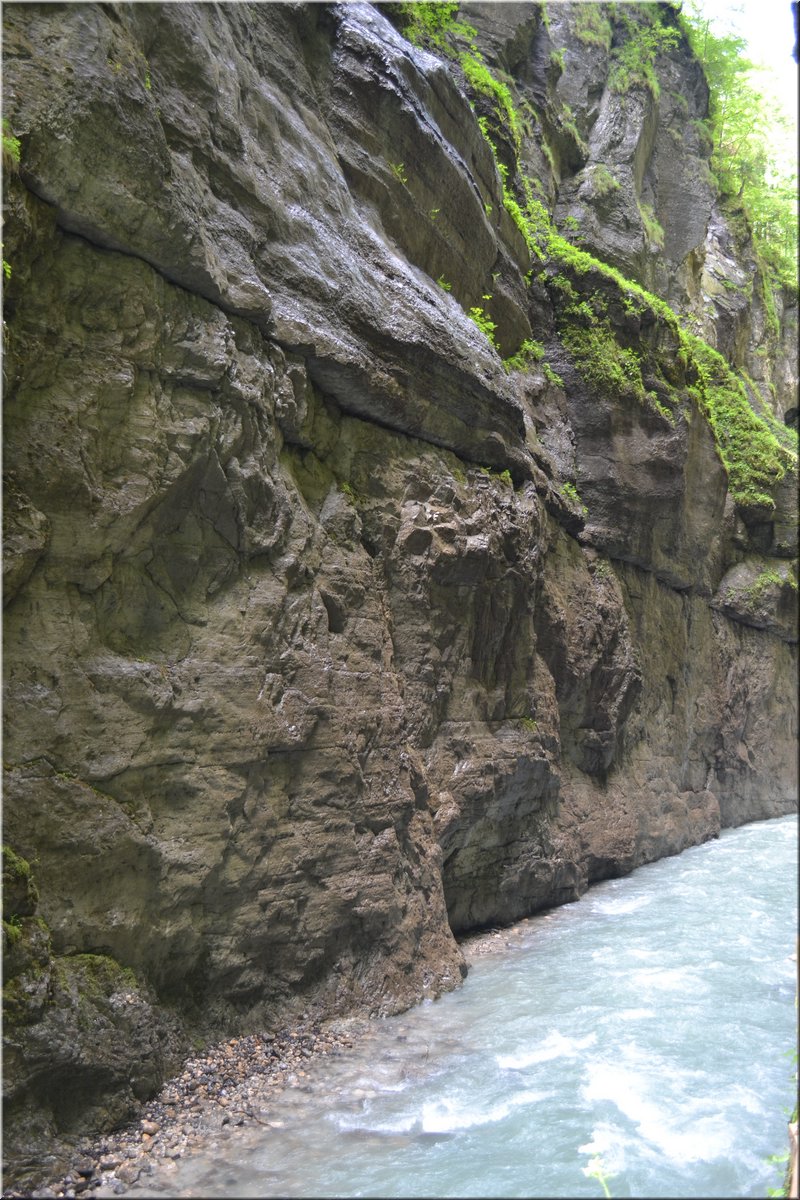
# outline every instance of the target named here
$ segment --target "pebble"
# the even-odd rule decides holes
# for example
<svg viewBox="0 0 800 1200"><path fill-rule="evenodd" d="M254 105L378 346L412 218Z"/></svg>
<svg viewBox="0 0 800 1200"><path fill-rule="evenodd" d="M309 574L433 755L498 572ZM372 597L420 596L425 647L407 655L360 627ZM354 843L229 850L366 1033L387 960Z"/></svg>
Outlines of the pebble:
<svg viewBox="0 0 800 1200"><path fill-rule="evenodd" d="M158 1164L159 1171L176 1169L178 1159L198 1148L208 1148L215 1131L255 1124L276 1129L284 1127L275 1110L287 1087L312 1087L314 1063L349 1051L367 1023L332 1022L324 1026L311 1023L280 1031L226 1039L185 1063L181 1072L166 1082L158 1096L144 1105L139 1120L93 1143L81 1142L68 1172L55 1179L44 1179L34 1193L4 1192L5 1200L21 1200L24 1195L60 1200L76 1197L87 1200L97 1196L122 1195Z"/></svg>

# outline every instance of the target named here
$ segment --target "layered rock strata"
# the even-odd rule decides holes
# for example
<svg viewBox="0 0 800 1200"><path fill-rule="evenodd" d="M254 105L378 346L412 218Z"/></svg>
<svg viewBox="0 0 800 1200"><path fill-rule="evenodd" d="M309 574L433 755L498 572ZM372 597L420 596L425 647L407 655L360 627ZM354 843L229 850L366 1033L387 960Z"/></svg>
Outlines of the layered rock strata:
<svg viewBox="0 0 800 1200"><path fill-rule="evenodd" d="M670 326L643 304L631 315L610 277L569 276L577 297L601 297L613 329L653 375L658 405L592 380L571 351L556 272L536 263L503 201L501 177L455 66L410 44L375 5L12 5L4 6L5 111L22 148L19 169L6 170L5 446L5 842L33 869L39 898L10 912L5 1074L9 1177L33 1179L50 1147L80 1125L106 1129L158 1083L195 1036L273 1028L299 1011L391 1013L458 985L466 970L455 936L579 897L589 884L716 835L721 827L783 814L796 806L796 608L794 478L776 481L774 510L738 508ZM582 56L567 4L549 29L533 4L467 5L488 62L514 81L516 98L539 116L518 150L563 217L581 215L592 252L663 295L739 366L757 361L781 416L791 408L797 310L784 302L781 340L707 281L741 269L696 146L674 147L675 94L702 112L708 95L684 43L663 58L662 104L640 89L615 100L602 47ZM466 311L489 297L502 355L533 336L548 353L523 371L509 369ZM630 222L646 195L667 235L662 254ZM602 166L623 180L613 207L591 182ZM558 36L566 47L562 74L549 63ZM577 132L564 131L567 95Z"/></svg>

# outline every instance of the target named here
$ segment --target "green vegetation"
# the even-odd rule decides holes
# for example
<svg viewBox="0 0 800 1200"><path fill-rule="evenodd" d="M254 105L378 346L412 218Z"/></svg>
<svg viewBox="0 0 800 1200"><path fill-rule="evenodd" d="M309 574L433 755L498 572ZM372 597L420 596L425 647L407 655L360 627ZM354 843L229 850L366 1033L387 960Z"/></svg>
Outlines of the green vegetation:
<svg viewBox="0 0 800 1200"><path fill-rule="evenodd" d="M602 199L619 190L620 186L619 182L609 170L604 165L600 164L593 168L592 175L592 185L595 198Z"/></svg>
<svg viewBox="0 0 800 1200"><path fill-rule="evenodd" d="M443 276L439 276L437 280L437 285L445 291L450 292L452 287L451 283L446 280Z"/></svg>
<svg viewBox="0 0 800 1200"><path fill-rule="evenodd" d="M403 163L390 163L390 168L395 176L403 186L407 185L408 181Z"/></svg>
<svg viewBox="0 0 800 1200"><path fill-rule="evenodd" d="M607 1179L603 1170L603 1165L600 1159L596 1157L590 1161L589 1166L583 1169L588 1178L594 1178L600 1183L605 1197L611 1200L611 1193L608 1186Z"/></svg>
<svg viewBox="0 0 800 1200"><path fill-rule="evenodd" d="M781 1177L782 1181L781 1185L767 1188L767 1197L776 1200L780 1200L785 1197L788 1198L790 1184L788 1179L790 1163L790 1157L788 1149L781 1154L769 1155L766 1161L778 1171Z"/></svg>
<svg viewBox="0 0 800 1200"><path fill-rule="evenodd" d="M2 848L2 874L10 880L22 880L27 881L31 879L32 872L30 863L18 854L9 846L4 844Z"/></svg>
<svg viewBox="0 0 800 1200"><path fill-rule="evenodd" d="M486 97L492 102L499 120L509 130L515 149L519 148L521 140L521 126L520 119L511 97L508 87L497 79L487 67L481 54L476 50L462 52L459 61L471 90L476 94Z"/></svg>
<svg viewBox="0 0 800 1200"><path fill-rule="evenodd" d="M587 327L565 322L560 330L561 341L570 352L584 380L601 393L634 397L644 403L645 389L642 381L640 356L633 349L621 347L608 320L594 320ZM587 307L587 302L583 301L577 309L573 308L570 312L575 313Z"/></svg>
<svg viewBox="0 0 800 1200"><path fill-rule="evenodd" d="M663 11L660 5L646 3L617 5L615 9L616 19L627 35L611 53L608 85L613 92L624 93L637 86L647 88L656 100L659 96L660 90L654 67L659 55L674 48L678 44L679 34L676 29L662 24Z"/></svg>
<svg viewBox="0 0 800 1200"><path fill-rule="evenodd" d="M723 357L700 339L684 330L669 305L553 232L548 243L553 258L577 277L593 275L616 285L627 310L642 314L648 309L669 327L676 339L676 358L688 376L693 373L698 382L685 390L704 415L714 435L717 451L727 474L730 494L737 504L775 509L770 490L787 472L798 467L793 431L785 430L778 436L768 420L756 414L750 404L744 383L729 366ZM674 421L674 415L653 392L646 390L642 379L640 355L621 345L607 314L607 303L597 291L583 298L563 273L554 275L549 282L561 292L559 335L585 380L598 390L632 396ZM677 406L681 395L668 386Z"/></svg>
<svg viewBox="0 0 800 1200"><path fill-rule="evenodd" d="M20 162L21 145L20 140L12 134L8 120L4 118L2 122L2 166L4 171L12 172L17 170ZM2 257L2 269L5 279L10 280L12 273L12 268L10 262Z"/></svg>
<svg viewBox="0 0 800 1200"><path fill-rule="evenodd" d="M135 972L130 967L124 967L110 956L86 953L66 955L56 960L56 972L66 984L65 990L69 990L68 985L69 976L79 972L81 980L80 1000L88 1003L100 1001L118 991L137 989L139 985Z"/></svg>
<svg viewBox="0 0 800 1200"><path fill-rule="evenodd" d="M468 315L495 348L497 348L497 343L495 337L496 324L481 306L473 306L468 310ZM491 300L491 295L487 294L483 296L483 300Z"/></svg>
<svg viewBox="0 0 800 1200"><path fill-rule="evenodd" d="M490 478L495 480L513 489L513 480L509 470L505 468L501 473L488 467L480 467L481 472Z"/></svg>
<svg viewBox="0 0 800 1200"><path fill-rule="evenodd" d="M664 230L656 218L652 206L643 202L639 204L639 210L643 225L649 242L663 248L665 239Z"/></svg>
<svg viewBox="0 0 800 1200"><path fill-rule="evenodd" d="M22 918L16 914L12 914L8 919L2 918L2 926L7 945L10 947L17 943L22 938Z"/></svg>
<svg viewBox="0 0 800 1200"><path fill-rule="evenodd" d="M742 505L775 508L769 490L791 469L797 469L797 455L779 441L768 422L756 415L749 403L744 383L734 373L724 358L700 339L684 332L683 340L699 373L699 385L692 390L713 431L719 455L728 475L730 493L735 501Z"/></svg>
<svg viewBox="0 0 800 1200"><path fill-rule="evenodd" d="M8 120L4 118L2 121L2 161L4 170L12 169L19 165L21 145L20 139L14 136L11 132Z"/></svg>
<svg viewBox="0 0 800 1200"><path fill-rule="evenodd" d="M612 28L602 5L595 3L583 3L574 5L572 12L573 29L578 40L585 44L599 46L607 50L610 48L612 40Z"/></svg>
<svg viewBox="0 0 800 1200"><path fill-rule="evenodd" d="M458 2L443 2L439 0L421 0L421 2L387 3L382 6L387 15L397 23L406 38L415 45L434 50L453 57L452 47L446 39L453 36L474 39L476 32L475 28L457 20Z"/></svg>
<svg viewBox="0 0 800 1200"><path fill-rule="evenodd" d="M608 302L598 289L586 297L579 293L563 275L556 275L551 284L560 294L558 309L558 331L561 342L569 352L582 378L599 393L614 396L629 396L644 404L648 402L655 406L657 402L655 394L647 390L643 382L641 355L632 348L621 345L608 312ZM557 237L553 239L557 246L563 240Z"/></svg>
<svg viewBox="0 0 800 1200"><path fill-rule="evenodd" d="M786 586L795 591L798 590L798 583L794 576L787 572L785 579L776 569L765 567L747 589L749 596L754 600L760 598L769 588L774 587L781 589Z"/></svg>
<svg viewBox="0 0 800 1200"><path fill-rule="evenodd" d="M561 105L561 126L564 131L569 134L584 156L588 154L588 148L575 123L573 111L569 105L565 103Z"/></svg>
<svg viewBox="0 0 800 1200"><path fill-rule="evenodd" d="M770 138L782 129L787 145L796 146L786 119L752 82L753 64L745 57L746 42L733 34L719 35L711 31L710 20L691 3L681 18L693 50L704 69L710 87L710 114L711 164L718 187L732 214L737 212L751 231L756 249L774 284L797 288L798 199L796 149L783 156L770 151Z"/></svg>
<svg viewBox="0 0 800 1200"><path fill-rule="evenodd" d="M795 436L771 416L759 416L751 407L744 384L716 351L686 331L669 305L557 233L532 179L502 161L494 140L495 128L501 126L514 149L518 150L523 123L507 85L494 76L474 45L475 30L456 21L456 4L389 5L406 13L407 30L416 30L415 38L437 47L461 63L470 91L491 101L493 118L478 116L478 124L492 152L500 179L503 202L523 238L533 259L546 268L539 278L558 293L558 336L587 384L605 394L631 396L674 425L677 411L693 400L708 422L728 478L730 494L739 505L775 507L769 491L797 462ZM573 19L585 44L607 44L610 27L607 11L623 36L610 53L610 86L619 93L640 85L658 97L655 60L680 42L675 5L630 4L612 6L575 5ZM646 353L622 343L614 314L619 307L629 314L663 322L675 345L671 363L664 354L645 363ZM734 164L735 155L721 133L737 127L735 111L717 99L711 107L717 157L726 150L729 172L754 174ZM507 370L521 370L544 355L538 343L530 340L504 362ZM591 168L595 197L610 195L621 186L606 167ZM643 225L651 244L663 245L664 233L650 205L640 204ZM496 349L496 323L483 307L473 305L468 314ZM705 61L731 65L730 54L712 54L716 42L705 27ZM762 293L768 326L777 333L778 320L770 286ZM459 51L444 43L445 37L468 38L470 48ZM644 383L643 366L648 376L660 377L659 393ZM544 375L559 386L562 379L544 362ZM764 219L759 237L763 246L768 222ZM734 83L726 77L728 92L735 92ZM796 210L792 246L796 245ZM573 221L564 227L574 234ZM714 89L714 69L708 75ZM403 164L397 164L404 183Z"/></svg>
<svg viewBox="0 0 800 1200"><path fill-rule="evenodd" d="M550 52L549 61L550 65L556 69L559 73L563 73L565 65L565 53L563 49Z"/></svg>
<svg viewBox="0 0 800 1200"><path fill-rule="evenodd" d="M503 360L503 365L507 371L521 371L526 369L531 363L540 361L544 355L544 346L538 341L531 339L525 339L515 354Z"/></svg>
<svg viewBox="0 0 800 1200"><path fill-rule="evenodd" d="M582 500L575 485L568 481L559 486L562 495L571 502L580 508L584 516L588 515L588 509Z"/></svg>

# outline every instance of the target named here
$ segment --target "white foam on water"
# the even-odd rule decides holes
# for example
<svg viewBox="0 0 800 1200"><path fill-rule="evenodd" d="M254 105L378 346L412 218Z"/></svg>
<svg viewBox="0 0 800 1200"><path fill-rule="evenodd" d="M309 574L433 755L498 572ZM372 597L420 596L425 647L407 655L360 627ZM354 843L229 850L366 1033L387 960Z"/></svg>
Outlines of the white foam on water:
<svg viewBox="0 0 800 1200"><path fill-rule="evenodd" d="M400 1115L395 1120L372 1121L343 1116L339 1114L329 1114L329 1118L341 1132L388 1134L405 1134L420 1130L420 1123L417 1115L413 1113Z"/></svg>
<svg viewBox="0 0 800 1200"><path fill-rule="evenodd" d="M422 1112L422 1131L428 1133L454 1132L501 1121L517 1108L534 1104L550 1095L548 1092L530 1090L518 1093L499 1103L487 1108L483 1108L447 1098L437 1101L424 1104Z"/></svg>
<svg viewBox="0 0 800 1200"><path fill-rule="evenodd" d="M581 1051L594 1045L597 1041L597 1034L593 1032L582 1038L572 1038L563 1036L559 1031L553 1030L536 1049L529 1051L518 1051L512 1054L496 1056L495 1061L500 1068L518 1070L543 1062L563 1057L576 1058Z"/></svg>
<svg viewBox="0 0 800 1200"><path fill-rule="evenodd" d="M629 947L627 951L628 957L644 961L651 961L655 958L660 958L660 951L652 949L635 947Z"/></svg>
<svg viewBox="0 0 800 1200"><path fill-rule="evenodd" d="M473 1101L454 1097L444 1097L438 1100L424 1102L421 1110L405 1111L393 1118L380 1120L372 1119L368 1112L357 1115L329 1114L329 1119L344 1133L387 1135L425 1133L452 1133L501 1121L518 1108L534 1104L550 1096L551 1092L529 1089L511 1095L502 1101L488 1106L477 1104Z"/></svg>
<svg viewBox="0 0 800 1200"><path fill-rule="evenodd" d="M618 1175L624 1171L626 1163L625 1149L629 1140L620 1129L607 1122L601 1122L592 1128L590 1141L578 1147L578 1153L589 1155L592 1160L599 1163L605 1176ZM584 1174L588 1174L591 1169L591 1164L583 1169Z"/></svg>
<svg viewBox="0 0 800 1200"><path fill-rule="evenodd" d="M691 968L654 968L641 969L632 973L631 980L635 987L645 992L653 990L662 991L678 991L684 994L691 991L705 990L705 985Z"/></svg>
<svg viewBox="0 0 800 1200"><path fill-rule="evenodd" d="M760 1096L751 1089L739 1084L735 1084L726 1090L725 1095L726 1106L743 1108L747 1112L753 1115L763 1113L765 1108Z"/></svg>
<svg viewBox="0 0 800 1200"><path fill-rule="evenodd" d="M602 915L617 916L626 915L639 910L652 903L653 897L648 895L641 895L633 897L626 897L610 898L600 897L590 900L590 905L593 911Z"/></svg>
<svg viewBox="0 0 800 1200"><path fill-rule="evenodd" d="M588 1065L589 1080L582 1088L583 1098L588 1101L610 1101L635 1126L639 1136L671 1161L692 1162L709 1162L722 1157L730 1151L735 1139L735 1129L720 1111L702 1115L709 1105L709 1101L689 1099L675 1094L680 1078L670 1077L671 1093L660 1103L653 1100L649 1094L650 1082L638 1072L624 1066L595 1062ZM652 1080L652 1086L660 1087L659 1080Z"/></svg>

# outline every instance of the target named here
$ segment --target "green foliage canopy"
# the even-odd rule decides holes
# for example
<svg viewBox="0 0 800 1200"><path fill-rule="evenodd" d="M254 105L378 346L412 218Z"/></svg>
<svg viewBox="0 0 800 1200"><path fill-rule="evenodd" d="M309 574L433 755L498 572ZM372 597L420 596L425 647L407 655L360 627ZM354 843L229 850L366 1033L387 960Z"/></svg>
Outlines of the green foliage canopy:
<svg viewBox="0 0 800 1200"><path fill-rule="evenodd" d="M770 149L770 135L782 124L788 136L788 117L770 105L763 93L753 83L754 64L746 55L747 46L743 38L731 33L720 34L713 31L710 21L695 4L690 4L683 14L684 25L694 52L704 69L710 90L710 121L712 141L712 167L722 196L741 207L749 222L755 246L774 282L795 289L797 285L797 258L798 224L796 163L781 163Z"/></svg>

